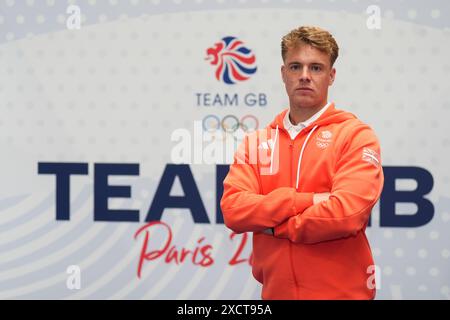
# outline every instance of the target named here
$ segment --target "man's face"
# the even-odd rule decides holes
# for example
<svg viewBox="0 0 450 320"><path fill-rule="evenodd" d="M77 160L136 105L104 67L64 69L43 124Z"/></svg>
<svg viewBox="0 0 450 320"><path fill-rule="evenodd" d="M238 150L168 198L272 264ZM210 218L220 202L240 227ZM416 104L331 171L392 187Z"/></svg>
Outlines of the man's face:
<svg viewBox="0 0 450 320"><path fill-rule="evenodd" d="M329 55L307 44L302 44L294 48L289 49L285 58L284 64L281 68L282 77L289 99L291 107L304 108L310 107L315 108L323 107L327 103L328 91L328 87L332 85L335 77L336 68L331 68L331 64Z"/></svg>

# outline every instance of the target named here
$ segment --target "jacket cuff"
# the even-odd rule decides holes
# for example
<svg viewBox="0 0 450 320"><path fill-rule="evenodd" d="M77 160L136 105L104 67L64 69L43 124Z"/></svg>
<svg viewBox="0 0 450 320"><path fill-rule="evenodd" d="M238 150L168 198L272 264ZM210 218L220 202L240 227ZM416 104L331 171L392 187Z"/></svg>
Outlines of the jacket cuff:
<svg viewBox="0 0 450 320"><path fill-rule="evenodd" d="M294 198L293 215L296 215L303 212L304 210L313 205L313 199L314 193L303 193L295 192Z"/></svg>
<svg viewBox="0 0 450 320"><path fill-rule="evenodd" d="M277 226L273 228L274 237L288 239L289 237L288 228L290 219L285 220L284 222Z"/></svg>
<svg viewBox="0 0 450 320"><path fill-rule="evenodd" d="M295 219L295 216L302 213L306 209L314 204L313 199L314 193L300 193L295 191L294 198L294 203L292 209L293 216L283 222L274 228L273 233L275 237L289 239L289 223L291 219Z"/></svg>

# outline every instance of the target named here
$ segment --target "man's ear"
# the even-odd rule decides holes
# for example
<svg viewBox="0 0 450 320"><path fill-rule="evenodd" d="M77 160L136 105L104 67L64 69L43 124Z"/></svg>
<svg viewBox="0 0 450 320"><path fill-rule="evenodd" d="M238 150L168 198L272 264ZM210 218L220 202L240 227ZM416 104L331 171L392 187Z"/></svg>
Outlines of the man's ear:
<svg viewBox="0 0 450 320"><path fill-rule="evenodd" d="M334 82L336 74L336 69L334 68L332 68L330 72L329 86L331 86Z"/></svg>
<svg viewBox="0 0 450 320"><path fill-rule="evenodd" d="M281 72L281 76L284 83L286 83L285 71L285 67L286 66L282 65L280 70Z"/></svg>

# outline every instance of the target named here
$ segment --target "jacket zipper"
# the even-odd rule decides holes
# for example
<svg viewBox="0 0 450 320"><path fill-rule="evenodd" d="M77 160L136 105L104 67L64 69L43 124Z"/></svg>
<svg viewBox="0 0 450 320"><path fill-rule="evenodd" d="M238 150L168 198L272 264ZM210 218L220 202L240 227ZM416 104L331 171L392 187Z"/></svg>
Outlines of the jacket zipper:
<svg viewBox="0 0 450 320"><path fill-rule="evenodd" d="M294 141L295 140L299 138L302 134L305 134L305 127L295 138L294 140L293 140L287 130L280 129L288 136L289 141L290 159L290 186L296 189L296 186L293 185L293 181L292 177L293 169L292 165L293 163L293 149ZM293 257L293 245L289 240L289 257L291 265L292 275L294 281L295 287L295 295L296 299L299 299L299 293L298 295L299 286L297 278L295 272Z"/></svg>
<svg viewBox="0 0 450 320"><path fill-rule="evenodd" d="M291 266L292 274L295 286L295 296L297 300L298 298L298 282L296 277L295 272L293 257L293 251L292 244L289 240L289 257ZM294 188L292 181L293 165L292 167L293 161L293 148L294 140L292 140L289 134L288 134L290 142L289 141L290 159L290 186Z"/></svg>

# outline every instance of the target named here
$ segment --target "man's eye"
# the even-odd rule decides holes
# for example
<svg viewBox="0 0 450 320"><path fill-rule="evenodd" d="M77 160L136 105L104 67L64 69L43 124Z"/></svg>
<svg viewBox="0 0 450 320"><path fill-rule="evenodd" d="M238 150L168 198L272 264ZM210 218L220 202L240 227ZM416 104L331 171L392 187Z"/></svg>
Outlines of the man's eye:
<svg viewBox="0 0 450 320"><path fill-rule="evenodd" d="M321 67L316 65L317 66L312 66L311 69L312 71L317 72L321 71Z"/></svg>
<svg viewBox="0 0 450 320"><path fill-rule="evenodd" d="M295 71L299 70L301 68L297 65L291 65L290 68L290 70Z"/></svg>

